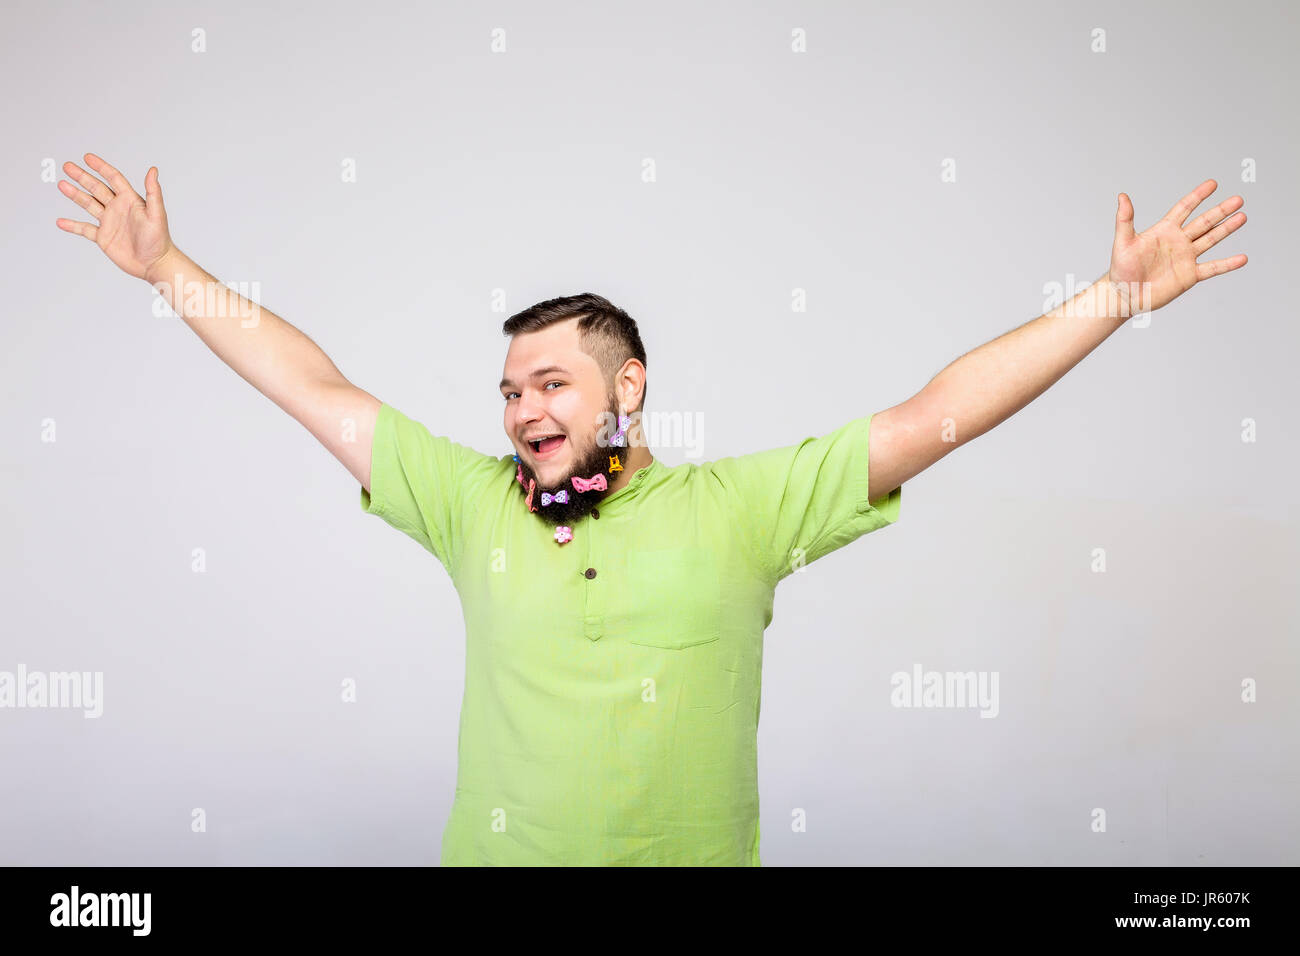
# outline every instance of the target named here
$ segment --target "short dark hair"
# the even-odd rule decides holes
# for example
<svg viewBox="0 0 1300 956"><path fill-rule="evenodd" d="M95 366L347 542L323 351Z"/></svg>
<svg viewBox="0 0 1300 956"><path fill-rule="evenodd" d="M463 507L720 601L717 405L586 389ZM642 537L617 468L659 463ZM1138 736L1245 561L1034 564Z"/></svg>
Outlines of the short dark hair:
<svg viewBox="0 0 1300 956"><path fill-rule="evenodd" d="M612 392L614 377L630 357L637 359L643 366L647 364L646 353L635 321L624 311L602 296L592 293L551 299L536 304L510 317L503 325L503 333L507 336L537 331L561 321L578 317L579 347L597 362ZM647 389L643 386L641 402L634 411L643 408Z"/></svg>

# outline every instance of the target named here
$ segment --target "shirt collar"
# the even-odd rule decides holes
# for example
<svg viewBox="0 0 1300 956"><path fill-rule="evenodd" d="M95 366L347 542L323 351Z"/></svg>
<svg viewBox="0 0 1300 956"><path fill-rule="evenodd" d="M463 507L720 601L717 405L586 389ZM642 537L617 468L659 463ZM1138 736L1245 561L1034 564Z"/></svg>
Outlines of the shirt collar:
<svg viewBox="0 0 1300 956"><path fill-rule="evenodd" d="M612 504L615 505L634 498L640 490L646 486L650 479L658 474L662 466L657 458L653 458L649 464L638 469L625 486L600 500L596 506L600 509L605 509Z"/></svg>

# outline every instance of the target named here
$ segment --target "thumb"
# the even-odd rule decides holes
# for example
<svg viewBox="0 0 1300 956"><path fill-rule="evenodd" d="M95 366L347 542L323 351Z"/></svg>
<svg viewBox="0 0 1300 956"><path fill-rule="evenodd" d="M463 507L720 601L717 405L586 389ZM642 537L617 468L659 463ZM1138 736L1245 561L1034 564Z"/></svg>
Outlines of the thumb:
<svg viewBox="0 0 1300 956"><path fill-rule="evenodd" d="M1133 225L1134 210L1130 199L1126 193L1120 192L1116 217L1115 239L1117 243L1130 243L1135 236Z"/></svg>
<svg viewBox="0 0 1300 956"><path fill-rule="evenodd" d="M158 182L158 175L157 166L151 167L146 175L145 183L146 189L146 210L152 218L159 218L165 215L165 211L161 189Z"/></svg>

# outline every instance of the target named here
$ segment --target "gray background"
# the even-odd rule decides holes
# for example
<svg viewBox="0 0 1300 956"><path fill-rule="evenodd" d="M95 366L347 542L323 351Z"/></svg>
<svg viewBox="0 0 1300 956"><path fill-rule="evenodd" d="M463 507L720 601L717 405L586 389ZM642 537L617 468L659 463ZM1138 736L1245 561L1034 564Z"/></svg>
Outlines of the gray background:
<svg viewBox="0 0 1300 956"><path fill-rule="evenodd" d="M901 519L784 581L767 636L759 750L764 864L1292 864L1300 862L1295 364L1296 10L1291 3L928 4L734 3L412 5L5 4L3 19L4 374L0 669L104 671L106 713L0 710L0 862L21 864L434 863L453 792L464 652L458 597L438 562L358 506L359 486L308 433L219 362L178 319L153 316L151 291L53 220L85 217L40 171L93 150L123 169L138 191L156 163L177 245L222 280L260 282L262 304L309 333L353 381L439 432L494 455L508 452L498 391L505 316L544 298L596 290L638 318L649 354L650 408L704 416L703 460L789 444L907 399L952 359L1045 311L1044 284L1093 281L1108 268L1117 192L1131 194L1142 231L1206 177L1220 181L1210 205L1240 192L1250 223L1203 258L1248 252L1246 268L1197 287L1139 329L1127 324L1030 407L905 485ZM919 662L927 669L999 671L1001 714L891 708L889 675ZM359 702L338 702L343 678L358 680ZM1090 832L1091 808L1107 809L1107 833ZM793 288L807 289L808 313L791 313ZM1258 703L1240 702L1245 677L1258 680ZM808 53L791 53L792 29L807 30ZM207 811L207 833L190 832L192 808ZM343 158L356 159L358 182L340 182ZM1107 53L1090 52L1094 27L1107 30ZM207 573L191 572L193 548L207 549ZM1242 419L1258 422L1258 442L1241 442ZM1106 548L1108 572L1089 570L1095 547ZM56 419L58 442L39 440L44 418ZM791 832L793 809L807 811L807 833ZM207 52L190 52L193 29L206 30ZM1257 162L1258 182L1240 182L1244 159Z"/></svg>

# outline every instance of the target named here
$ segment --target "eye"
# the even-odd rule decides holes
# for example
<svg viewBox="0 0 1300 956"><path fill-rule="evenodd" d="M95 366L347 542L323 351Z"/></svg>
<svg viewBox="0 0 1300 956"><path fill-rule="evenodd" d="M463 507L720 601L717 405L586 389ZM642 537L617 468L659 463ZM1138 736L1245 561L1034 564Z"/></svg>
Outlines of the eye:
<svg viewBox="0 0 1300 956"><path fill-rule="evenodd" d="M503 396L504 400L508 402L512 396L519 394L515 392L508 392ZM554 380L547 383L547 389L551 385L563 385L564 383Z"/></svg>

